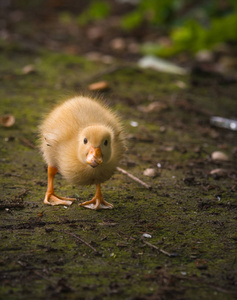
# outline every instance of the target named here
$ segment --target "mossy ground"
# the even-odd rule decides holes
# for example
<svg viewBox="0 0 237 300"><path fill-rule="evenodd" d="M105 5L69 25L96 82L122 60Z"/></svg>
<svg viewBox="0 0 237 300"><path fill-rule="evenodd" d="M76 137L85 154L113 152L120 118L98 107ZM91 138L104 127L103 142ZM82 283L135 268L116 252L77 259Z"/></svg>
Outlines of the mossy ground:
<svg viewBox="0 0 237 300"><path fill-rule="evenodd" d="M128 138L128 150L120 165L152 186L152 190L147 190L118 172L103 187L103 194L106 200L114 204L114 210L91 211L80 207L76 204L90 199L96 191L94 187L69 186L60 175L56 175L55 188L58 194L78 197L78 202L67 208L46 206L43 202L47 179L45 165L37 149L37 128L43 115L58 101L80 93L97 73L103 73L108 67L99 63L91 63L80 57L45 52L31 53L13 49L0 55L0 78L1 82L0 99L0 114L10 113L15 116L16 122L12 128L1 128L0 136L1 150L0 158L1 166L1 257L0 261L1 275L0 298L5 299L215 299L234 299L237 293L236 222L235 166L236 134L229 131L211 128L209 122L210 115L232 116L236 109L236 83L222 81L219 77L186 76L182 77L139 69L130 65L98 77L109 82L111 89L103 95L123 118ZM155 100L165 104L167 108L157 112L144 113L139 110L138 105L147 105ZM231 157L229 162L215 163L209 158L213 150L224 150ZM226 168L228 176L215 179L208 174L211 170L220 167ZM159 173L156 178L145 177L142 172L149 167L156 167ZM22 75L22 67L33 63L36 72ZM147 242L173 255L169 256L153 248ZM177 86L177 80L186 83L186 88L182 89ZM97 250L94 250L71 234L75 234ZM138 121L138 127L131 127L130 121ZM145 233L150 234L151 238L141 237ZM161 168L157 168L157 163L161 163Z"/></svg>

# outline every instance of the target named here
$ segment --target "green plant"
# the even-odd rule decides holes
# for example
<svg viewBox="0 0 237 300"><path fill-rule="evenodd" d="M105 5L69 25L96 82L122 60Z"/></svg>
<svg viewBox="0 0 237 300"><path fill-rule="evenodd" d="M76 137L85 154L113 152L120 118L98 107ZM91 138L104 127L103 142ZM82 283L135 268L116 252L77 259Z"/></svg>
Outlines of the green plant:
<svg viewBox="0 0 237 300"><path fill-rule="evenodd" d="M231 42L237 42L237 11L231 14L220 18L214 18L210 21L210 25L207 27L205 27L194 20L189 20L182 26L172 29L170 34L172 45L165 47L158 44L146 44L142 46L142 52L145 54L150 54L157 55L165 57L173 55L183 51L194 53L202 49L210 49L217 44L228 41Z"/></svg>
<svg viewBox="0 0 237 300"><path fill-rule="evenodd" d="M82 25L84 25L92 21L100 20L106 18L110 13L110 4L104 1L93 1L83 13L79 15L78 19L77 19L79 24Z"/></svg>

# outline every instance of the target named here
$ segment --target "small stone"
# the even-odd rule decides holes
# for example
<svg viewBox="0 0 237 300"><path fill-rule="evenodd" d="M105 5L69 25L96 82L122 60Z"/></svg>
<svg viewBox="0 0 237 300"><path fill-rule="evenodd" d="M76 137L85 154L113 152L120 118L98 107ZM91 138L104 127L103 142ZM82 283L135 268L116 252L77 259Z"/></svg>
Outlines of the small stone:
<svg viewBox="0 0 237 300"><path fill-rule="evenodd" d="M166 127L165 126L161 126L160 129L161 134L162 133L166 132Z"/></svg>
<svg viewBox="0 0 237 300"><path fill-rule="evenodd" d="M115 50L120 51L124 50L126 46L125 40L121 38L117 38L113 39L110 43L111 48Z"/></svg>
<svg viewBox="0 0 237 300"><path fill-rule="evenodd" d="M154 177L153 178L157 175L157 173L156 169L152 168L146 168L148 169L144 170L143 175L150 177Z"/></svg>
<svg viewBox="0 0 237 300"><path fill-rule="evenodd" d="M229 160L228 156L224 153L220 151L216 151L211 154L211 158L212 160L227 161Z"/></svg>
<svg viewBox="0 0 237 300"><path fill-rule="evenodd" d="M196 60L199 62L210 62L214 60L214 55L212 51L208 50L204 50L206 49L202 50L199 50L201 51L197 52L196 56Z"/></svg>
<svg viewBox="0 0 237 300"><path fill-rule="evenodd" d="M188 274L186 272L182 271L181 270L181 275L186 276Z"/></svg>
<svg viewBox="0 0 237 300"><path fill-rule="evenodd" d="M137 43L133 42L129 43L128 47L128 51L131 53L135 54L139 52L139 45Z"/></svg>
<svg viewBox="0 0 237 300"><path fill-rule="evenodd" d="M22 72L24 75L30 74L31 73L35 73L36 71L34 65L27 65L23 67Z"/></svg>
<svg viewBox="0 0 237 300"><path fill-rule="evenodd" d="M97 41L103 38L104 32L102 28L96 27L92 27L88 29L87 34L88 38L93 41Z"/></svg>
<svg viewBox="0 0 237 300"><path fill-rule="evenodd" d="M149 234L145 233L141 236L146 238L150 238L153 237Z"/></svg>
<svg viewBox="0 0 237 300"><path fill-rule="evenodd" d="M91 61L95 61L96 62L101 61L101 57L102 57L101 53L97 52L88 52L86 55L87 59Z"/></svg>
<svg viewBox="0 0 237 300"><path fill-rule="evenodd" d="M130 121L130 125L133 127L138 127L139 123L138 125L138 122L134 121Z"/></svg>
<svg viewBox="0 0 237 300"><path fill-rule="evenodd" d="M187 84L185 82L181 81L177 81L176 80L175 85L181 89L183 89L187 88Z"/></svg>
<svg viewBox="0 0 237 300"><path fill-rule="evenodd" d="M101 58L101 62L105 63L106 64L112 64L114 62L114 58L112 56L108 55L103 55Z"/></svg>

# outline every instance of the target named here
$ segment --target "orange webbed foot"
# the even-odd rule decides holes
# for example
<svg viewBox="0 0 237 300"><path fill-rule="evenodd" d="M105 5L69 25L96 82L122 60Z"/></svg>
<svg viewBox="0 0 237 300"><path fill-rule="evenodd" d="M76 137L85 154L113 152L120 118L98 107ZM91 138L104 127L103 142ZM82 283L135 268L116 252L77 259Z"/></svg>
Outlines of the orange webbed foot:
<svg viewBox="0 0 237 300"><path fill-rule="evenodd" d="M70 198L60 197L58 196L54 193L53 182L55 176L58 171L59 170L55 167L48 165L48 185L44 200L44 204L53 205L51 206L58 205L67 205L69 206L73 203L71 202L76 200L76 198Z"/></svg>
<svg viewBox="0 0 237 300"><path fill-rule="evenodd" d="M55 194L56 193L51 193L47 192L46 193L44 200L44 203L50 205L54 206L57 205L64 205L69 206L73 203L72 202L76 200L76 198L70 198L60 197Z"/></svg>
<svg viewBox="0 0 237 300"><path fill-rule="evenodd" d="M101 192L100 185L97 185L96 188L96 193L92 200L84 202L79 204L79 206L82 206L91 209L95 210L102 209L112 209L114 206L103 199Z"/></svg>

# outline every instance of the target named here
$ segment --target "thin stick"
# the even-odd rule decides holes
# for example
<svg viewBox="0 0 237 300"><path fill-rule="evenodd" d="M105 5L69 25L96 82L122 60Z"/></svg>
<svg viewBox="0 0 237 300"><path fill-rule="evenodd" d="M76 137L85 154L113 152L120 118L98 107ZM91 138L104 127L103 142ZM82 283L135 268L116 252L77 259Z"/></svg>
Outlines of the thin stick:
<svg viewBox="0 0 237 300"><path fill-rule="evenodd" d="M88 243L82 239L77 235L73 233L63 230L55 230L55 231L64 233L72 236L76 239L83 243L90 248L95 252L98 252L95 248Z"/></svg>
<svg viewBox="0 0 237 300"><path fill-rule="evenodd" d="M130 173L119 167L117 167L117 170L122 173L126 175L130 178L137 182L143 186L148 189L151 189L152 187L141 180Z"/></svg>
<svg viewBox="0 0 237 300"><path fill-rule="evenodd" d="M166 255L170 257L174 256L172 255L174 254L169 253L162 249L157 247L157 246L154 245L146 241L143 241L145 244L153 248Z"/></svg>
<svg viewBox="0 0 237 300"><path fill-rule="evenodd" d="M37 149L37 148L32 142L27 139L23 138L19 138L20 142L24 145L30 147L28 148Z"/></svg>

